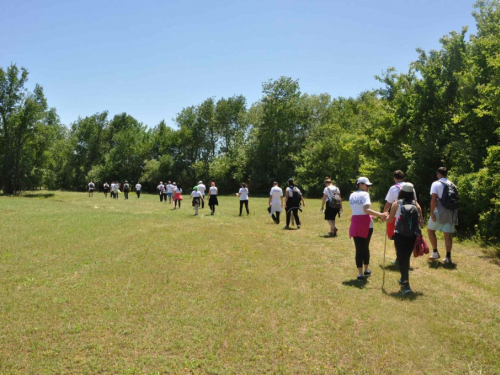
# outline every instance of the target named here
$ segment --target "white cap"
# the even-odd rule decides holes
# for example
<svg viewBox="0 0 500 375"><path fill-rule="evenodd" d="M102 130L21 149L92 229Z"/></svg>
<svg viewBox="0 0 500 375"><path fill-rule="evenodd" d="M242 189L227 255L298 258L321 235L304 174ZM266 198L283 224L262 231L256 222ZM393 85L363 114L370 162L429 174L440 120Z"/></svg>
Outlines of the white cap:
<svg viewBox="0 0 500 375"><path fill-rule="evenodd" d="M200 184L204 183L200 180L198 183L199 184Z"/></svg>
<svg viewBox="0 0 500 375"><path fill-rule="evenodd" d="M360 177L359 179L358 177L357 184L364 184L368 186L374 185L369 181L370 180L366 177Z"/></svg>
<svg viewBox="0 0 500 375"><path fill-rule="evenodd" d="M410 193L414 191L414 187L413 184L406 182L402 184L401 189L402 191L406 192L410 192Z"/></svg>

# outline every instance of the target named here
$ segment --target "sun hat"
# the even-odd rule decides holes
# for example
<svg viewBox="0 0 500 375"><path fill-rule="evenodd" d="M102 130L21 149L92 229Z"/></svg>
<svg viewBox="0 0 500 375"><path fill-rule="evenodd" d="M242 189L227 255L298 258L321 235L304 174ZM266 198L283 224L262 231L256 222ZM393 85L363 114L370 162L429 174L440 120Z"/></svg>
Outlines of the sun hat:
<svg viewBox="0 0 500 375"><path fill-rule="evenodd" d="M404 182L401 187L401 190L405 192L413 192L414 190L414 185L410 183L406 182Z"/></svg>
<svg viewBox="0 0 500 375"><path fill-rule="evenodd" d="M359 179L358 177L357 184L364 184L368 186L374 185L369 181L370 180L366 177L360 177Z"/></svg>

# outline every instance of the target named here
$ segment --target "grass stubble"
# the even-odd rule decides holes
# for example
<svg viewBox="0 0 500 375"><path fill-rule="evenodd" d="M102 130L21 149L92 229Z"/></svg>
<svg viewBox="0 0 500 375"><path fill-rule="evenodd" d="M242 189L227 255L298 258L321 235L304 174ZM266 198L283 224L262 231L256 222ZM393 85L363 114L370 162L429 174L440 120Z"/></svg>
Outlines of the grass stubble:
<svg viewBox="0 0 500 375"><path fill-rule="evenodd" d="M301 217L302 229L288 231L273 223L266 212L267 198L250 198L250 215L238 217L238 198L220 197L220 205L212 217L207 206L196 218L187 198L179 211L152 195L115 200L96 193L92 199L82 193L57 192L53 195L0 198L0 373L102 373L148 374L161 373L232 374L265 373L288 374L491 374L500 373L500 267L485 259L479 246L469 243L455 243L453 257L456 267L446 268L439 262L430 263L426 258L412 259L410 279L414 295L408 298L397 296L399 272L386 267L386 284L382 290L383 224L377 222L371 244L371 267L373 275L367 283L355 282L354 246L348 236L349 208L338 222L338 238L325 237L328 227L319 211L320 200L308 200ZM394 258L393 244L387 241L387 264Z"/></svg>

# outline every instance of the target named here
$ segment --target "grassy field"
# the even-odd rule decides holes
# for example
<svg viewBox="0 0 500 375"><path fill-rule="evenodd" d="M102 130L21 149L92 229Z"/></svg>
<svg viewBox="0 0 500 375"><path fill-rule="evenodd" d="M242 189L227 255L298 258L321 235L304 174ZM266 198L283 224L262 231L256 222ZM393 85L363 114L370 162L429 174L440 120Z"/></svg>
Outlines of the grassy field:
<svg viewBox="0 0 500 375"><path fill-rule="evenodd" d="M238 217L238 198L222 196L215 216L210 216L207 207L195 218L187 198L181 210L174 210L151 195L114 200L97 193L90 199L85 193L35 192L24 197L0 197L0 373L66 374L79 373L120 374L310 374L500 374L500 268L484 257L481 249L474 243L455 243L453 257L456 267L445 268L440 261L432 263L422 258L413 259L410 280L414 294L408 298L398 297L397 270L387 266L383 288L384 225L377 222L371 245L373 275L366 284L355 282L354 246L348 235L350 208L338 222L339 238L325 237L329 227L320 214L320 200L306 200L301 229L287 231L273 223L266 212L267 199L250 197L250 216ZM387 242L388 262L394 258L393 244ZM441 255L445 251L440 238Z"/></svg>

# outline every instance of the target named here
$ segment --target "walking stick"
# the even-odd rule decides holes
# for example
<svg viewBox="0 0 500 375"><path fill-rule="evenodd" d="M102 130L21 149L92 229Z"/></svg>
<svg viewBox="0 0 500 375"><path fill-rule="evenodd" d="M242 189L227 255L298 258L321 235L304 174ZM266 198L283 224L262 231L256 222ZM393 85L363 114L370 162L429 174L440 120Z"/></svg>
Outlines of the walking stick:
<svg viewBox="0 0 500 375"><path fill-rule="evenodd" d="M386 227L386 232L384 235L385 239L384 244L383 264L383 278L382 289L384 289L385 283L385 267L386 253L387 235L387 229ZM387 222L386 225L387 227Z"/></svg>

